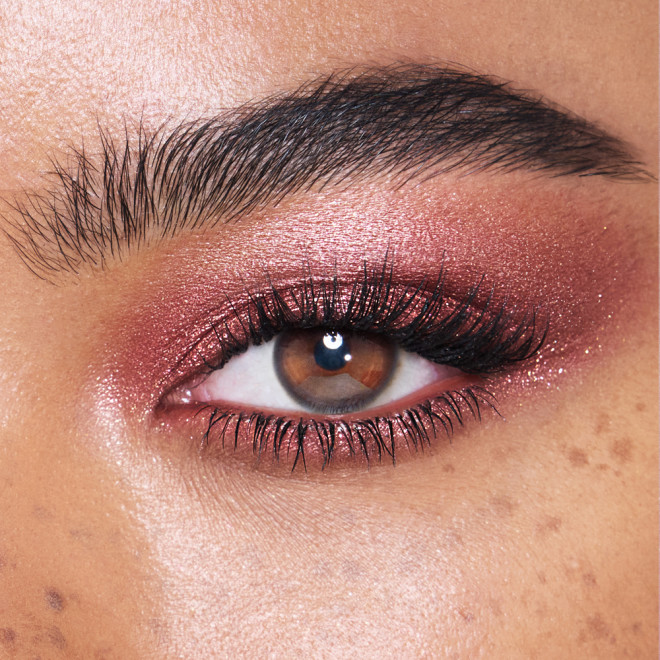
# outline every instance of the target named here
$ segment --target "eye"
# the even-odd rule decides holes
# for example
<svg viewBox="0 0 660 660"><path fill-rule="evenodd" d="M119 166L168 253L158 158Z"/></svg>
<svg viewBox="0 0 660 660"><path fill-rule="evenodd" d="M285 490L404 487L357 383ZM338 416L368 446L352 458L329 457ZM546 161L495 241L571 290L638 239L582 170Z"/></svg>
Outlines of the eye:
<svg viewBox="0 0 660 660"><path fill-rule="evenodd" d="M244 353L231 359L222 369L214 370L196 385L184 385L175 392L172 402L189 403L230 404L247 408L271 409L291 414L328 415L350 414L381 407L406 398L434 383L445 382L448 387L455 386L462 372L456 368L435 364L417 355L403 350L394 342L380 335L322 328L285 330L274 339L259 346L252 346Z"/></svg>
<svg viewBox="0 0 660 660"><path fill-rule="evenodd" d="M362 272L342 280L336 276L316 278L311 274L299 283L280 285L269 281L269 288L254 293L249 291L219 307L176 371L182 376L177 385L164 393L158 412L162 424L179 423L200 430L200 452L228 451L261 465L268 461L294 469L354 461L370 463L385 458L396 464L400 455L432 446L437 438L450 436L469 419L481 420L483 409L496 407L491 385L502 384L517 365L537 354L545 340L548 323L540 323L536 307L518 306L504 294L480 289L481 282L450 295L445 291L446 279L442 271L435 281L410 282L396 279L387 259L380 267L363 266Z"/></svg>

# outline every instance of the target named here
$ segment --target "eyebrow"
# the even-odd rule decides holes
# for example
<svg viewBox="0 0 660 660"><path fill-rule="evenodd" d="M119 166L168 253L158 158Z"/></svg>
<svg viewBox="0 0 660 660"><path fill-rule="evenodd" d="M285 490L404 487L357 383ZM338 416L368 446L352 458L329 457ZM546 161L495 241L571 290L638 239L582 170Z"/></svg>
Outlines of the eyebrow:
<svg viewBox="0 0 660 660"><path fill-rule="evenodd" d="M152 240L239 219L257 208L278 204L287 196L339 184L349 185L366 177L386 175L403 184L417 178L426 179L448 172L511 171L524 170L550 176L595 176L624 180L646 180L652 177L623 142L592 123L527 92L517 91L509 84L484 75L432 65L405 65L342 72L309 82L290 93L278 95L203 119L162 126L151 133L140 123L132 133L127 124L121 142L99 127L100 154L91 155L84 149L71 149L62 160L54 160L50 183L41 191L27 191L9 203L18 219L6 219L5 231L23 261L38 276L49 281L59 272L78 273L87 265L98 266L131 252Z"/></svg>

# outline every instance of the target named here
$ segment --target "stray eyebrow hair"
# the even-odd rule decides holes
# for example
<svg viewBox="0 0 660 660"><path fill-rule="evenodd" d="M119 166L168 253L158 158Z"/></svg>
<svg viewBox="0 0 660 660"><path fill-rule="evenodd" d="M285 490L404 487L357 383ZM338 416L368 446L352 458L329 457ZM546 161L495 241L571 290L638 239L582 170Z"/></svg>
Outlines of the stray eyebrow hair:
<svg viewBox="0 0 660 660"><path fill-rule="evenodd" d="M86 265L101 266L153 240L237 219L259 207L278 204L285 196L338 184L347 185L369 176L388 175L403 183L416 178L426 179L451 171L471 172L489 170L504 172L526 170L552 176L596 176L628 180L647 180L651 177L626 144L586 120L530 94L514 90L508 83L470 72L431 65L403 65L337 73L302 85L295 91L245 105L210 118L161 127L150 134L141 123L132 136L127 126L121 143L99 127L100 155L92 156L84 149L72 149L64 161L53 161L53 185L40 192L28 192L9 203L19 219L9 220L6 232L25 264L38 276L49 281L58 272L79 273Z"/></svg>

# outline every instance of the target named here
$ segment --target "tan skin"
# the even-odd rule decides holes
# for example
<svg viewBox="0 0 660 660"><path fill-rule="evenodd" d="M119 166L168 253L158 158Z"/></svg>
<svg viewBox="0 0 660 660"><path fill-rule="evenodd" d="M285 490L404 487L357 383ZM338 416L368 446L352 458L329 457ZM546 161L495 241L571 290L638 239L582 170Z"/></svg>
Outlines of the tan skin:
<svg viewBox="0 0 660 660"><path fill-rule="evenodd" d="M552 200L556 195L580 206L589 234L605 216L621 236L620 279L639 279L617 298L622 320L609 323L597 348L591 335L572 349L576 355L595 349L594 360L579 359L564 381L508 401L505 422L491 418L422 456L365 471L362 467L293 477L261 470L226 455L207 460L184 448L184 432L158 440L130 405L120 408L102 384L110 377L108 335L119 346L131 336L135 306L158 306L164 265L173 268L169 282L192 277L181 254L204 254L220 283L267 246L287 239L287 218L316 210L301 239L313 246L315 227L324 232L324 209L360 208L378 196L405 207L408 193L375 181L367 189L302 196L279 209L200 237L189 234L96 273L91 270L53 286L29 273L6 238L0 238L0 395L0 656L13 658L328 657L654 658L657 641L656 199L654 183L539 182L522 174L503 182L488 175L441 178L425 185L428 194L477 196L514 189L537 196L548 231L569 246L581 241ZM0 188L5 198L40 186L51 155L97 135L97 121L116 133L127 116L155 127L165 119L197 116L294 88L313 77L346 67L406 61L451 61L534 90L626 139L653 171L657 154L654 4L587 3L411 2L327 2L200 3L164 10L162 3L5 4L0 89L2 121ZM150 356L136 354L131 370Z"/></svg>

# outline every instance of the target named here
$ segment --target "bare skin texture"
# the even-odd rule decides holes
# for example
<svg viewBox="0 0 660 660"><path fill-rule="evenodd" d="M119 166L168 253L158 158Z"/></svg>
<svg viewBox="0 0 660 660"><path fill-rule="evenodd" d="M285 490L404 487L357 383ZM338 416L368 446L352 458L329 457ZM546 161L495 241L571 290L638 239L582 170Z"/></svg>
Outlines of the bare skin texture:
<svg viewBox="0 0 660 660"><path fill-rule="evenodd" d="M657 642L656 200L654 182L542 177L522 171L442 175L402 187L381 177L342 187L298 192L277 206L265 205L234 223L164 241L49 283L30 272L4 233L0 241L0 656L10 658L393 657L502 658L655 658ZM141 123L149 130L283 93L338 70L407 62L457 64L534 91L623 139L654 174L657 145L655 6L650 2L295 2L4 2L0 27L0 192L6 201L41 189L53 158L65 160L68 146L99 152L98 125L116 137ZM164 363L186 352L175 343L219 300L240 290L265 261L272 273L300 267L302 253L317 266L367 258L365 243L381 255L391 243L410 248L420 269L430 271L444 249L456 273L468 261L474 273L493 271L529 295L547 296L566 355L561 378L520 380L500 397L504 421L491 414L394 467L349 463L324 472L256 469L246 456L195 451L198 427L153 421ZM5 205L3 229L23 221ZM389 244L381 224L394 217ZM546 284L525 288L536 273Z"/></svg>

